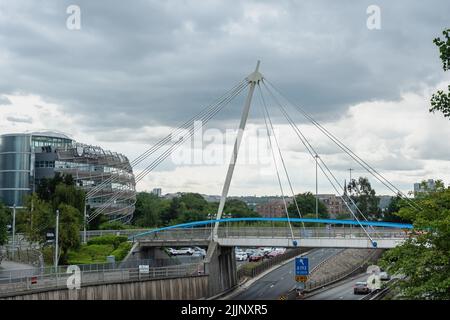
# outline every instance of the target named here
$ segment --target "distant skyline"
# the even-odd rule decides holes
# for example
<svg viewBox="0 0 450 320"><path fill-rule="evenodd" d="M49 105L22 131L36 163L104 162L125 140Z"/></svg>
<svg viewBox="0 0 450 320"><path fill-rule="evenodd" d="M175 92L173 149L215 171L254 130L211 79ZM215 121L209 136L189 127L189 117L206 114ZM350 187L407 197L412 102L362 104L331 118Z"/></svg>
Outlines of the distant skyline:
<svg viewBox="0 0 450 320"><path fill-rule="evenodd" d="M230 5L230 1L134 1L130 4L122 1L75 1L81 11L81 30L69 30L66 26L67 8L73 1L0 1L0 133L48 130L62 132L74 139L122 153L132 160L173 129L188 119L253 71L257 60L261 59L261 72L291 100L302 107L404 192L412 191L414 183L429 179L442 179L447 186L450 182L450 120L428 112L431 93L447 86L450 79L442 70L438 49L432 42L449 24L450 2L444 0L424 2L396 1L377 1L381 14L380 30L370 30L367 25L369 1L345 2L307 1L244 1ZM182 191L216 195L221 193L227 164L177 164L169 159L137 185L137 189L150 191L158 186L166 193ZM275 106L269 105L295 193L315 191L315 165L288 125L275 110ZM379 195L393 195L295 112L291 115L343 185L352 167L352 177L367 176ZM241 154L229 192L229 196L281 194L273 167L239 163L250 153L248 135L244 137ZM226 111L208 125L219 133L237 128L242 107L244 91ZM248 123L249 132L265 129L255 98ZM319 173L319 193L335 193L323 175ZM228 141L225 148L217 141L205 142L204 147L231 150L233 141ZM135 174L144 169L136 167ZM286 184L285 194L290 195Z"/></svg>

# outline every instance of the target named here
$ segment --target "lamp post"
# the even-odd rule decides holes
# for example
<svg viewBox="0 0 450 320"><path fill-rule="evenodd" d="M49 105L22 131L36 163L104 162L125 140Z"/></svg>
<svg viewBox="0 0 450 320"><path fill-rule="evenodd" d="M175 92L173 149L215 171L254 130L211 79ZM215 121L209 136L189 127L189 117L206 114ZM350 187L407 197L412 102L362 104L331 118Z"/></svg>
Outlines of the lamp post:
<svg viewBox="0 0 450 320"><path fill-rule="evenodd" d="M231 218L232 216L232 214L230 213L226 213L225 215L224 213L224 218L227 219ZM226 223L226 237L228 237L228 220Z"/></svg>
<svg viewBox="0 0 450 320"><path fill-rule="evenodd" d="M207 217L208 217L208 220L211 220L210 227L211 237L211 241L213 238L213 227L212 220L214 220L216 216L217 215L209 213Z"/></svg>
<svg viewBox="0 0 450 320"><path fill-rule="evenodd" d="M12 255L14 258L15 252L15 233L16 215L16 206L14 203L13 208L13 217L12 234L12 247L13 247Z"/></svg>
<svg viewBox="0 0 450 320"><path fill-rule="evenodd" d="M55 256L54 261L55 273L57 273L58 262L58 258L59 234L59 210L56 210L56 219L55 238Z"/></svg>

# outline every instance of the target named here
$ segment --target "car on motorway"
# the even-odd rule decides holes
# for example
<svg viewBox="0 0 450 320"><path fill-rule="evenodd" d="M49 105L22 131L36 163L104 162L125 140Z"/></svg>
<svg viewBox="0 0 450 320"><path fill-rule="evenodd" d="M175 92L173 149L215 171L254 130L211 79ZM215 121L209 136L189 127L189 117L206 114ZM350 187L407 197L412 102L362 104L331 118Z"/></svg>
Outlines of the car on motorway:
<svg viewBox="0 0 450 320"><path fill-rule="evenodd" d="M256 262L261 261L263 260L265 256L263 252L256 252L252 254L249 258L249 262Z"/></svg>
<svg viewBox="0 0 450 320"><path fill-rule="evenodd" d="M363 281L358 281L360 282L356 282L353 288L353 293L356 294L366 294L370 293L371 290L369 288L367 284L367 282Z"/></svg>
<svg viewBox="0 0 450 320"><path fill-rule="evenodd" d="M385 281L387 281L391 279L391 276L386 272L380 272L379 276L380 278L380 280Z"/></svg>

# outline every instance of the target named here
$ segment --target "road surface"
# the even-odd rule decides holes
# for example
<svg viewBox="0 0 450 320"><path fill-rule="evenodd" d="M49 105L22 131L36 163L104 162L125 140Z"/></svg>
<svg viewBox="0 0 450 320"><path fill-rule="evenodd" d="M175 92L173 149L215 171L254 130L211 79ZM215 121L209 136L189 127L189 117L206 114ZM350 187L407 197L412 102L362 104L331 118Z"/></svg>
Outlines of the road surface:
<svg viewBox="0 0 450 320"><path fill-rule="evenodd" d="M234 300L253 300L264 299L262 300L278 299L282 295L287 294L296 284L294 277L295 262L294 260L274 270L252 284L249 288L232 298ZM320 249L313 249L305 256L309 258L309 265L311 270L317 264L341 251L343 249L327 248Z"/></svg>
<svg viewBox="0 0 450 320"><path fill-rule="evenodd" d="M365 295L357 295L353 294L353 287L356 282L361 281L366 281L369 275L364 273L360 275L355 278L345 280L335 287L329 289L323 292L317 294L304 300L360 300Z"/></svg>

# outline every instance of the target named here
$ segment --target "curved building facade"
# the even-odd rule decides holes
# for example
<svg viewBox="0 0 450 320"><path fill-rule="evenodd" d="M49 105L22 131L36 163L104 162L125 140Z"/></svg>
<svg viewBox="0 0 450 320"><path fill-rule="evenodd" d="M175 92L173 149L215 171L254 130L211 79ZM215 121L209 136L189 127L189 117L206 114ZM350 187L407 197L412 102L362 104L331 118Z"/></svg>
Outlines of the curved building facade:
<svg viewBox="0 0 450 320"><path fill-rule="evenodd" d="M136 197L134 173L127 157L119 153L109 151L96 146L79 143L62 134L51 132L39 132L27 134L8 134L0 136L0 200L9 206L23 206L24 197L34 191L42 179L51 178L57 173L72 175L79 187L85 190L87 197L87 203L91 210L97 213L101 213L112 219L128 221L132 218Z"/></svg>

